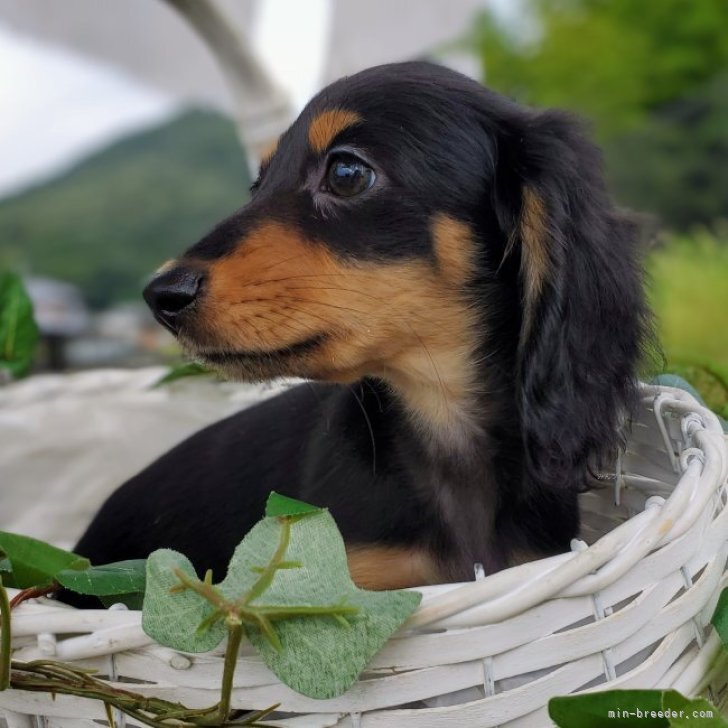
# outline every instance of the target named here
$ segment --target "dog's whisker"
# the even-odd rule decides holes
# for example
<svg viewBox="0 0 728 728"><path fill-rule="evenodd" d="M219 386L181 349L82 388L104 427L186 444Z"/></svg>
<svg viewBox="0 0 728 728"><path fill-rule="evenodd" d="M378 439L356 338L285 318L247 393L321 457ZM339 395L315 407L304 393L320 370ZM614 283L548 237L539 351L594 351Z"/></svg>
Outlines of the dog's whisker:
<svg viewBox="0 0 728 728"><path fill-rule="evenodd" d="M372 425L371 420L362 401L357 394L354 388L355 385L350 385L349 388L363 415L368 429L372 450L372 476L376 478L376 443L373 426Z"/></svg>

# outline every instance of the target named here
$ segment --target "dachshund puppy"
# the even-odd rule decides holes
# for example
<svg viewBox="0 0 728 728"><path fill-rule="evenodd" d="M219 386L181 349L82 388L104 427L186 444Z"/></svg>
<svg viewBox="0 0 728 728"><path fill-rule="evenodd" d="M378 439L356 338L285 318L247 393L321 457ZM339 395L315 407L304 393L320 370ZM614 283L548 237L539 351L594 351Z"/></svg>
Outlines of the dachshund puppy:
<svg viewBox="0 0 728 728"><path fill-rule="evenodd" d="M379 66L333 83L312 100L261 167L250 201L155 276L143 294L159 322L172 331L189 354L232 379L255 381L297 376L311 381L196 433L129 481L109 498L75 549L96 563L144 557L161 546L177 549L222 579L233 549L262 514L270 490L329 508L343 533L353 579L365 588L385 589L472 579L475 561L490 573L522 560L566 551L579 526L577 499L592 468L611 456L620 443L620 427L635 401L637 364L648 326L634 228L612 205L605 190L598 150L584 138L579 125L565 113L524 108L457 73L427 62Z"/></svg>

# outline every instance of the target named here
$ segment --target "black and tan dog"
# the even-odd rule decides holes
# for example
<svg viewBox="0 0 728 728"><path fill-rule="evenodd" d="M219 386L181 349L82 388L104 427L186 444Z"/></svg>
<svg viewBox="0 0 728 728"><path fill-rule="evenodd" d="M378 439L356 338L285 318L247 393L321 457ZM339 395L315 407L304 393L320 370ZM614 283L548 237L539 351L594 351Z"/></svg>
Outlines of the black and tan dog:
<svg viewBox="0 0 728 728"><path fill-rule="evenodd" d="M523 559L565 550L578 528L577 493L584 488L590 467L618 447L620 422L635 400L635 371L647 320L636 253L635 230L612 206L604 189L599 154L567 114L523 108L454 72L423 62L376 67L332 84L313 99L262 166L251 201L157 275L144 294L159 321L174 332L190 354L232 378L253 381L292 376L315 380L203 430L172 450L112 494L76 548L95 563L145 556L158 547L176 548L221 579L234 547L261 515L271 489L331 509L347 544L352 575L361 586L379 589L472 578L474 561L492 572Z"/></svg>

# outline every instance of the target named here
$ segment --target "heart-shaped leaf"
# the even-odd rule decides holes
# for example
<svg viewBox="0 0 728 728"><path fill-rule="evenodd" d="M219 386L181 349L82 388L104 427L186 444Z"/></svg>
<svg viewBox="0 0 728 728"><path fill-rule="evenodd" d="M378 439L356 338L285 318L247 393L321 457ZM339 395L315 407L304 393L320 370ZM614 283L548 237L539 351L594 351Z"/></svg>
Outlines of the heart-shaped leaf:
<svg viewBox="0 0 728 728"><path fill-rule="evenodd" d="M273 635L261 624L243 621L246 633L267 664L280 679L296 691L315 698L329 698L341 694L350 687L373 656L419 604L422 595L410 591L368 592L357 588L350 579L344 545L333 518L324 510L315 510L304 515L264 518L245 537L233 554L225 580L211 588L223 600L241 605L250 613L264 614L272 627ZM207 651L218 645L225 635L223 621L217 621L205 632L196 631L198 626L214 612L214 606L195 590L175 591L181 582L174 570L188 578L195 578L193 566L185 557L175 552L163 550L152 553L148 560L147 587L143 611L143 628L152 638L167 646L189 652ZM345 619L335 618L338 612L345 613ZM298 505L282 505L296 509Z"/></svg>
<svg viewBox="0 0 728 728"><path fill-rule="evenodd" d="M257 627L247 628L249 638L271 670L289 687L309 697L324 699L342 694L353 684L366 665L421 602L421 593L408 591L372 592L357 588L350 579L344 544L334 520L326 510L293 523L286 560L302 563L301 568L280 570L270 587L256 603L279 606L345 604L359 608L355 616L347 618L351 626L344 626L328 616L300 616L278 622L274 625L283 649L278 652ZM269 542L281 526L272 519L266 519L250 534L256 540L238 547L233 557L225 584L230 590L255 560L257 541Z"/></svg>

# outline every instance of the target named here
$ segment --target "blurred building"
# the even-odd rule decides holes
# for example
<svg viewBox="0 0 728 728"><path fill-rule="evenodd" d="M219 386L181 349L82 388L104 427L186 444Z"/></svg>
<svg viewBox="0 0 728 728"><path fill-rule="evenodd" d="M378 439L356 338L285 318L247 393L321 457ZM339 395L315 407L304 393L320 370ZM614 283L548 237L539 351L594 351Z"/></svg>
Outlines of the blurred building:
<svg viewBox="0 0 728 728"><path fill-rule="evenodd" d="M55 370L65 369L67 365L66 348L70 340L83 334L89 329L91 318L80 292L74 285L58 280L42 277L28 277L23 281L33 304L35 319L41 334L41 354L38 362L40 367Z"/></svg>
<svg viewBox="0 0 728 728"><path fill-rule="evenodd" d="M35 368L42 370L60 371L68 369L82 369L103 366L142 366L156 363L179 352L173 337L155 322L149 309L141 302L122 303L95 314L89 311L78 288L64 281L43 277L26 277L24 284L33 304L35 319L41 333L41 345Z"/></svg>

